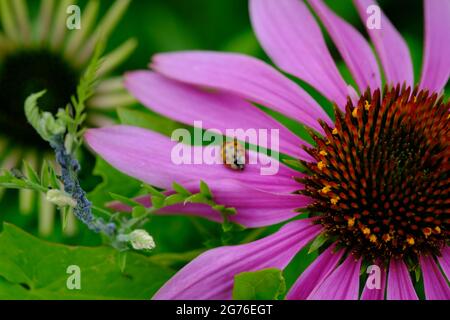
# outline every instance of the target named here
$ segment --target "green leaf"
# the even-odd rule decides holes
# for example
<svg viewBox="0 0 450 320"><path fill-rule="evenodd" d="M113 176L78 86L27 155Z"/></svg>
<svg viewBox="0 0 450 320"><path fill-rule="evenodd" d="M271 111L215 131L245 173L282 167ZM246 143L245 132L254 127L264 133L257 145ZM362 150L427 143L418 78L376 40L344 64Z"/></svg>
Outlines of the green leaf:
<svg viewBox="0 0 450 320"><path fill-rule="evenodd" d="M128 251L123 251L119 252L117 261L119 268L122 273L125 271L126 267Z"/></svg>
<svg viewBox="0 0 450 320"><path fill-rule="evenodd" d="M30 293L26 287L26 286L20 284L12 283L8 281L4 278L0 276L0 300L14 300L18 299L29 300L37 299L35 298L37 297Z"/></svg>
<svg viewBox="0 0 450 320"><path fill-rule="evenodd" d="M40 175L40 178L42 186L47 187L51 186L50 185L50 176L48 168L48 163L45 159L42 164ZM56 188L54 189L59 189L57 188Z"/></svg>
<svg viewBox="0 0 450 320"><path fill-rule="evenodd" d="M309 253L315 252L317 250L325 244L328 239L328 237L325 233L321 233L320 235L316 237L312 243L308 252Z"/></svg>
<svg viewBox="0 0 450 320"><path fill-rule="evenodd" d="M417 266L414 270L416 282L420 282L419 281L421 277L421 269Z"/></svg>
<svg viewBox="0 0 450 320"><path fill-rule="evenodd" d="M73 210L69 207L65 207L61 209L62 221L62 229L65 230L67 226L68 220L69 215L71 214L71 210Z"/></svg>
<svg viewBox="0 0 450 320"><path fill-rule="evenodd" d="M244 226L230 221L229 220L227 216L224 216L224 220L222 224L222 228L223 232L227 233L234 232L240 232L246 229Z"/></svg>
<svg viewBox="0 0 450 320"><path fill-rule="evenodd" d="M234 282L234 286L232 295L234 300L277 300L286 291L285 281L281 270L277 269L266 269L261 271L251 272L245 272L235 276Z"/></svg>
<svg viewBox="0 0 450 320"><path fill-rule="evenodd" d="M198 193L199 194L194 194L191 196L190 196L184 200L184 203L194 203L209 204L210 201L202 194Z"/></svg>
<svg viewBox="0 0 450 320"><path fill-rule="evenodd" d="M164 266L171 267L179 264L184 265L191 261L197 257L206 250L204 249L198 249L190 251L181 253L162 253L150 256L151 261Z"/></svg>
<svg viewBox="0 0 450 320"><path fill-rule="evenodd" d="M211 199L213 198L212 194L209 187L204 181L200 181L200 193L206 197L206 198Z"/></svg>
<svg viewBox="0 0 450 320"><path fill-rule="evenodd" d="M132 217L135 218L140 218L146 215L147 211L145 207L141 206L135 206L137 207L133 207L132 212Z"/></svg>
<svg viewBox="0 0 450 320"><path fill-rule="evenodd" d="M64 120L60 118L55 119L51 113L47 112L41 112L37 104L38 100L45 95L46 91L45 90L38 93L30 95L25 102L25 114L29 123L30 123L37 132L44 140L49 141L53 136L63 134L66 130L66 124Z"/></svg>
<svg viewBox="0 0 450 320"><path fill-rule="evenodd" d="M181 194L174 194L165 198L164 202L164 206L168 206L184 202L186 198L186 196Z"/></svg>
<svg viewBox="0 0 450 320"><path fill-rule="evenodd" d="M49 175L50 181L50 187L54 189L59 189L60 187L60 182L58 178L54 168L52 166L48 166Z"/></svg>
<svg viewBox="0 0 450 320"><path fill-rule="evenodd" d="M165 203L165 197L153 196L151 198L152 204L155 209L159 209L163 207Z"/></svg>
<svg viewBox="0 0 450 320"><path fill-rule="evenodd" d="M129 252L127 256L127 263L122 273L117 262L120 253L115 249L107 247L74 247L49 243L36 238L26 233L15 226L5 223L0 234L0 298L6 295L8 299L142 299L150 299L155 292L174 274L173 270L153 262L149 257ZM81 290L69 290L66 285L68 279L67 268L73 265L79 266L81 273Z"/></svg>
<svg viewBox="0 0 450 320"><path fill-rule="evenodd" d="M39 177L36 172L30 165L28 162L24 161L23 163L27 178L32 182L37 184L41 184Z"/></svg>
<svg viewBox="0 0 450 320"><path fill-rule="evenodd" d="M25 189L34 190L40 192L45 192L48 190L39 184L31 181L24 177L22 173L13 169L12 171L2 170L0 172L0 187L12 189Z"/></svg>
<svg viewBox="0 0 450 320"><path fill-rule="evenodd" d="M175 191L179 194L187 196L191 195L191 193L189 191L179 184L175 182L174 182L172 186L174 191Z"/></svg>
<svg viewBox="0 0 450 320"><path fill-rule="evenodd" d="M121 195L110 192L109 195L110 193L111 198L122 203L123 204L133 207L137 206L141 206L142 205L132 199L129 198Z"/></svg>
<svg viewBox="0 0 450 320"><path fill-rule="evenodd" d="M103 207L107 203L111 201L110 192L123 195L124 196L130 198L137 196L141 188L142 183L122 173L110 165L105 161L99 157L97 157L96 163L93 174L101 177L102 180L92 192L90 192L88 197L96 206Z"/></svg>
<svg viewBox="0 0 450 320"><path fill-rule="evenodd" d="M159 196L157 197L165 198L165 195L152 186L148 185L143 185L143 188L149 193L154 196Z"/></svg>

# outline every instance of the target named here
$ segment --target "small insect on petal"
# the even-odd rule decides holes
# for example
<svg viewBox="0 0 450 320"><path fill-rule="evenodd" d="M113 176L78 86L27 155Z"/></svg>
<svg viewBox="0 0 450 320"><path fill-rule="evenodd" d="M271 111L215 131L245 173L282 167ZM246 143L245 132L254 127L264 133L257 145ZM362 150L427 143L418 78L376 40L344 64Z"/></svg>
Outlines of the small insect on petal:
<svg viewBox="0 0 450 320"><path fill-rule="evenodd" d="M245 169L246 155L245 149L236 139L231 142L226 142L223 144L221 153L223 162L225 166L233 170L241 171Z"/></svg>

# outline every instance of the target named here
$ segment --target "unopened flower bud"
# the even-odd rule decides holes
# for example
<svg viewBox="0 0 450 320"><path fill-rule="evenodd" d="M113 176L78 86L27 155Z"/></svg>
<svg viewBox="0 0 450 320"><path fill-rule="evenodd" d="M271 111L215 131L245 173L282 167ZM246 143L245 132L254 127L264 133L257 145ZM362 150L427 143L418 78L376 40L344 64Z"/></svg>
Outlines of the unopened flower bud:
<svg viewBox="0 0 450 320"><path fill-rule="evenodd" d="M132 232L128 235L128 238L132 246L135 250L150 250L154 249L156 245L155 244L153 237L149 235L147 231L141 229L137 229Z"/></svg>
<svg viewBox="0 0 450 320"><path fill-rule="evenodd" d="M76 200L66 193L60 190L54 189L47 191L46 197L47 201L48 201L54 204L59 207L64 207L68 206L74 208L77 204Z"/></svg>

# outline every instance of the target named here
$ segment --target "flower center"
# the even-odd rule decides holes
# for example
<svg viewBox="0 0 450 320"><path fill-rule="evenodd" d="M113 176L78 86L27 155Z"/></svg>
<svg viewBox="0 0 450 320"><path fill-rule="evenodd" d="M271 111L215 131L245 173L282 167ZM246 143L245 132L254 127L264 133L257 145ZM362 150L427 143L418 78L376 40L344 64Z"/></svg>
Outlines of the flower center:
<svg viewBox="0 0 450 320"><path fill-rule="evenodd" d="M47 93L40 102L40 107L47 111L56 112L58 108L64 108L69 101L71 96L75 93L79 77L78 72L64 61L59 55L52 53L47 50L39 49L41 50L29 50L12 53L3 58L0 62L0 134L4 134L13 139L15 143L27 146L36 147L42 147L47 146L27 122L24 112L24 103L27 97L31 94L47 89Z"/></svg>
<svg viewBox="0 0 450 320"><path fill-rule="evenodd" d="M310 176L300 181L305 184L305 189L300 192L317 200L308 208L313 214L320 215L319 221L324 227L328 236L342 246L350 249L354 255L374 260L395 257L409 257L414 259L420 254L440 255L441 249L449 241L450 185L450 168L449 164L450 148L450 103L437 98L437 94L430 95L425 91L397 88L387 89L382 96L379 89L372 94L367 91L355 106L349 101L344 115L336 109L336 125L334 129L321 122L327 136L322 137L312 134L318 147L306 150L317 160L313 163L304 163L310 172Z"/></svg>

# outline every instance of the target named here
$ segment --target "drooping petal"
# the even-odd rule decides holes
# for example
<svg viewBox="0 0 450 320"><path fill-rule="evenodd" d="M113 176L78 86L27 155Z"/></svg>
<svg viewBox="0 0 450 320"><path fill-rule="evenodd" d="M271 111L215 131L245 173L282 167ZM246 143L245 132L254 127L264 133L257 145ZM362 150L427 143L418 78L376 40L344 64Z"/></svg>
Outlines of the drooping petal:
<svg viewBox="0 0 450 320"><path fill-rule="evenodd" d="M242 97L271 108L301 122L306 125L323 133L322 128L318 125L317 120L322 119L332 124L330 119L321 107L301 88L269 65L257 59L240 54L196 51L159 54L153 57L151 67L160 73L170 78L197 85L232 92Z"/></svg>
<svg viewBox="0 0 450 320"><path fill-rule="evenodd" d="M363 92L368 88L374 90L381 87L381 78L377 62L370 46L364 37L350 24L338 16L324 4L322 0L309 0L309 2L319 16L349 69L351 72L361 92Z"/></svg>
<svg viewBox="0 0 450 320"><path fill-rule="evenodd" d="M174 181L182 184L186 182L203 180L208 184L219 179L235 179L259 189L277 192L286 192L290 193L298 188L298 184L291 178L299 175L293 170L275 160L260 153L249 151L249 162L243 171L231 170L222 164L218 164L214 161L221 157L221 146L216 146L211 148L198 146L194 147L180 144L176 141L172 141L167 137L145 129L127 126L114 126L97 129L92 129L87 131L85 138L91 148L112 165L121 171L144 182L166 189L170 189ZM185 147L180 151L181 146ZM272 175L263 175L268 173Z"/></svg>
<svg viewBox="0 0 450 320"><path fill-rule="evenodd" d="M448 81L450 74L450 12L450 0L424 0L425 24L425 37L424 56L421 81L421 89L427 89L433 92L440 93Z"/></svg>
<svg viewBox="0 0 450 320"><path fill-rule="evenodd" d="M311 198L294 194L280 193L276 193L259 190L235 180L216 180L210 182L209 187L213 195L215 203L237 209L237 214L228 217L231 221L250 228L266 226L276 224L290 219L300 214L294 209L307 207L313 200ZM203 217L216 222L222 222L223 218L219 212L212 209L210 206L192 203L178 204L166 207L158 211L157 214L166 215L177 215L182 214ZM182 185L192 193L199 193L199 182L197 181ZM151 206L150 196L146 196L135 199L140 203L147 207ZM122 211L128 211L132 209L124 205L114 203L111 208Z"/></svg>
<svg viewBox="0 0 450 320"><path fill-rule="evenodd" d="M450 288L445 278L434 260L432 256L420 256L420 263L422 271L424 283L425 295L427 300L450 300Z"/></svg>
<svg viewBox="0 0 450 320"><path fill-rule="evenodd" d="M359 296L359 277L361 265L361 259L357 260L350 254L339 267L335 270L318 286L314 289L312 293L308 296L307 300L358 300Z"/></svg>
<svg viewBox="0 0 450 320"><path fill-rule="evenodd" d="M319 26L310 11L302 1L292 0L282 0L278 1L266 0L250 0L250 14L253 27L262 46L274 62L282 69L309 83L329 99L343 108L347 101L347 86L340 74L328 50Z"/></svg>
<svg viewBox="0 0 450 320"><path fill-rule="evenodd" d="M376 287L372 288L369 286L369 281L371 281L371 278L368 278L364 287L363 294L362 292L361 300L384 300L385 298L385 294L386 284L387 274L385 268L380 262L373 266L375 266L379 268L380 274L376 273L372 275L378 277L380 277L379 282L380 286L381 287L377 288Z"/></svg>
<svg viewBox="0 0 450 320"><path fill-rule="evenodd" d="M446 275L448 280L450 281L450 249L449 247L445 247L442 252L442 256L437 258L441 267Z"/></svg>
<svg viewBox="0 0 450 320"><path fill-rule="evenodd" d="M362 21L366 28L375 47L384 69L387 85L394 85L406 83L409 87L414 85L414 80L413 67L409 49L404 39L380 8L375 0L354 0L356 6L359 12ZM377 18L378 11L380 13L379 20L380 24L379 28L371 23L373 18Z"/></svg>
<svg viewBox="0 0 450 320"><path fill-rule="evenodd" d="M270 134L271 130L279 130L280 144L280 152L310 160L310 156L299 146L307 144L283 126L262 111L243 99L229 93L217 92L208 92L187 84L172 80L150 71L138 71L127 74L125 84L128 90L142 103L147 107L165 116L189 125L193 125L195 121L202 121L205 129L218 129L224 134L228 131L235 129L242 129L249 132L265 129Z"/></svg>
<svg viewBox="0 0 450 320"><path fill-rule="evenodd" d="M195 259L182 269L157 292L153 298L157 300L180 299L196 300L217 299L231 299L234 276L240 273L272 268L284 269L298 251L320 233L321 229L320 225L313 225L310 219L293 221L287 224L276 233L260 240L243 245L222 247L210 250Z"/></svg>
<svg viewBox="0 0 450 320"><path fill-rule="evenodd" d="M335 246L331 246L326 250L303 272L287 294L286 298L290 300L305 300L317 286L321 284L335 268L346 250L340 250L335 253Z"/></svg>
<svg viewBox="0 0 450 320"><path fill-rule="evenodd" d="M387 290L387 300L419 300L413 286L407 267L403 261L399 259L391 259L389 267L388 279Z"/></svg>

